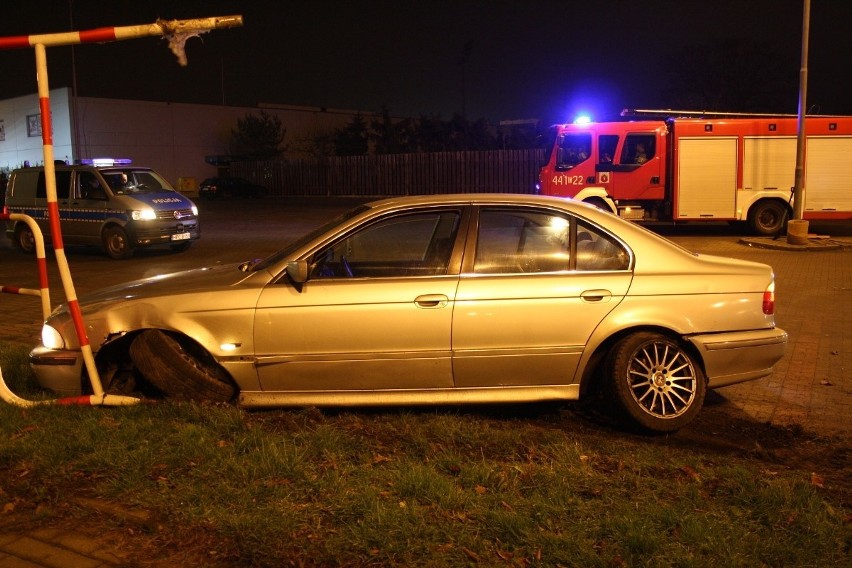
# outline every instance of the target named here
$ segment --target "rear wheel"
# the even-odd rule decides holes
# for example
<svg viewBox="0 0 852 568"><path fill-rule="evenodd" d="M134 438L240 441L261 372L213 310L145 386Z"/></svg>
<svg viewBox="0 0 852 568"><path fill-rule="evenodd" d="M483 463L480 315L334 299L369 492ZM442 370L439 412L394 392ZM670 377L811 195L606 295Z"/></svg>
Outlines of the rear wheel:
<svg viewBox="0 0 852 568"><path fill-rule="evenodd" d="M106 228L103 232L102 237L104 250L110 258L117 259L125 259L129 258L134 254L127 233L121 228L117 226L112 226Z"/></svg>
<svg viewBox="0 0 852 568"><path fill-rule="evenodd" d="M675 341L665 335L649 332L640 332L627 336L616 344L608 356L605 367L608 396L620 415L632 424L652 432L670 432L678 430L694 419L702 407L706 391L706 382L701 367L691 354Z"/></svg>
<svg viewBox="0 0 852 568"><path fill-rule="evenodd" d="M786 204L774 199L760 201L754 205L749 213L748 221L751 228L755 233L764 236L772 236L778 234L783 229L788 217L788 210Z"/></svg>
<svg viewBox="0 0 852 568"><path fill-rule="evenodd" d="M144 378L168 397L185 400L224 402L230 401L234 397L236 389L228 373L202 348L189 340L179 341L177 337L159 330L146 330L135 338L130 348L130 356L137 369Z"/></svg>
<svg viewBox="0 0 852 568"><path fill-rule="evenodd" d="M34 253L36 250L36 244L33 232L30 227L24 224L25 225L20 225L16 232L16 243L25 253Z"/></svg>

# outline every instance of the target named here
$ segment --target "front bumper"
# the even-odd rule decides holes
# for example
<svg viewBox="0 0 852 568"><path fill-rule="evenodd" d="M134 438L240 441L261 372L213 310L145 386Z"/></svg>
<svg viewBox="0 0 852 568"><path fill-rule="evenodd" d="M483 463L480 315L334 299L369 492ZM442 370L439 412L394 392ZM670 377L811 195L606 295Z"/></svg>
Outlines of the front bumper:
<svg viewBox="0 0 852 568"><path fill-rule="evenodd" d="M704 362L709 388L716 388L760 378L771 374L773 366L784 356L787 342L787 334L784 330L773 328L774 329L733 332L692 336L688 339L698 350Z"/></svg>
<svg viewBox="0 0 852 568"><path fill-rule="evenodd" d="M82 395L82 370L84 365L82 351L64 350L53 350L40 346L32 350L29 355L30 365L36 377L37 381L41 387L55 392L62 397Z"/></svg>

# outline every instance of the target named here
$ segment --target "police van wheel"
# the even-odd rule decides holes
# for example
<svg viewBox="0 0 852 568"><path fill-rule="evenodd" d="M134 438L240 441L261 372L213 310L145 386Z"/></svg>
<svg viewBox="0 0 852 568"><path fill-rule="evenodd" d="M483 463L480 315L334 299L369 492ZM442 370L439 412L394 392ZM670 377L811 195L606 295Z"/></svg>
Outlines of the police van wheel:
<svg viewBox="0 0 852 568"><path fill-rule="evenodd" d="M26 253L34 253L36 249L35 239L32 230L26 225L22 225L17 229L16 236L16 244Z"/></svg>
<svg viewBox="0 0 852 568"><path fill-rule="evenodd" d="M105 251L110 258L117 259L125 259L130 258L133 254L133 250L126 232L122 228L115 226L104 229L102 236L103 244Z"/></svg>

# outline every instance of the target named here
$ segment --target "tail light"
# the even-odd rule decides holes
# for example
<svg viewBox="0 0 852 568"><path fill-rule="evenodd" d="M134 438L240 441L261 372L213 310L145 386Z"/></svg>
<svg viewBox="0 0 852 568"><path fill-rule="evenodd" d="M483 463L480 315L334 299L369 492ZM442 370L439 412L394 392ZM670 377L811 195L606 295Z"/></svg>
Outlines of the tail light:
<svg viewBox="0 0 852 568"><path fill-rule="evenodd" d="M774 281L769 284L764 292L763 296L762 309L764 314L769 315L773 315L775 311L775 285Z"/></svg>

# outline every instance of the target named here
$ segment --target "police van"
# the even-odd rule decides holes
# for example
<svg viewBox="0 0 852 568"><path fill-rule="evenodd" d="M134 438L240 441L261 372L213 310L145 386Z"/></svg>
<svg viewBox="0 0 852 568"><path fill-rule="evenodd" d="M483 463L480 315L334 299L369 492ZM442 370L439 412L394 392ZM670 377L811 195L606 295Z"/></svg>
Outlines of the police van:
<svg viewBox="0 0 852 568"><path fill-rule="evenodd" d="M57 164L56 169L57 202L63 243L67 245L101 245L109 257L116 259L130 258L136 248L166 245L177 251L187 250L193 241L201 237L197 206L177 191L153 169L126 165L107 167ZM8 181L5 204L7 212L25 214L34 218L49 242L50 235L44 167L32 167L13 170ZM6 235L25 252L34 252L35 240L29 227L25 222L8 220L6 228Z"/></svg>

